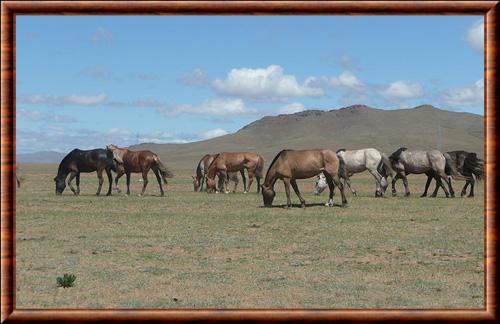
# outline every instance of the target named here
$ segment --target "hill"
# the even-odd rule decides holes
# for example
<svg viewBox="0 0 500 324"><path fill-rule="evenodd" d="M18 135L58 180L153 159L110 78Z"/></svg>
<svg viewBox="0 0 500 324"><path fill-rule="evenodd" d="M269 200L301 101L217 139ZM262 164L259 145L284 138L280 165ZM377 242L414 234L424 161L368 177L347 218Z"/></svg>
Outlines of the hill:
<svg viewBox="0 0 500 324"><path fill-rule="evenodd" d="M427 105L420 106L409 109L390 110L376 109L361 105L357 105L344 108L329 110L309 110L288 115L268 116L247 125L235 133L203 141L184 144L145 144L135 145L130 149L148 149L158 153L170 166L181 168L194 167L204 153L227 151L256 151L263 155L267 162L281 149L330 148L335 150L340 148L355 149L373 147L389 154L402 146L412 149L437 149L442 151L461 150L474 151L483 157L484 129L484 120L482 116L469 113L446 111Z"/></svg>
<svg viewBox="0 0 500 324"><path fill-rule="evenodd" d="M132 146L131 150L148 149L158 153L167 164L174 168L194 168L203 154L225 151L255 151L263 155L266 161L272 160L276 153L283 149L330 148L335 150L340 148L355 149L373 147L389 154L402 146L412 149L437 149L442 151L461 150L474 151L483 157L484 129L484 118L480 115L442 110L429 105L424 105L409 109L387 110L372 108L362 105L356 105L338 109L326 110L309 110L296 113L264 117L243 127L235 133L203 141L183 144L156 144L146 143ZM18 162L33 163L59 163L64 154L56 152L40 152L29 154L21 154L17 156Z"/></svg>

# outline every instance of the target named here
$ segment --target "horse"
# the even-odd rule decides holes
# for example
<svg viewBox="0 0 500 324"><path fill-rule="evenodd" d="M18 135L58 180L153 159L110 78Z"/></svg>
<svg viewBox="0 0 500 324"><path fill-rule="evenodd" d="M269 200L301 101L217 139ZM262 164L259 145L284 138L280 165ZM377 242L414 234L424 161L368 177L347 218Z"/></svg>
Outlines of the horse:
<svg viewBox="0 0 500 324"><path fill-rule="evenodd" d="M450 186L451 184L445 171L446 163L446 158L439 150L423 151L409 151L406 147L401 147L390 156L389 157L392 167L396 173L392 181L392 192L393 196L396 196L396 191L395 184L398 179L402 178L405 188L405 196L409 196L410 194L407 177L408 174L421 174L425 173L428 176L435 177L438 182L438 185L442 187L447 198L451 195L442 183L442 180ZM457 174L453 174L454 178L458 176Z"/></svg>
<svg viewBox="0 0 500 324"><path fill-rule="evenodd" d="M276 155L268 169L262 189L263 202L265 207L271 207L275 196L274 186L277 180L281 179L284 183L287 200L287 208L291 207L290 186L291 185L299 199L302 207L305 207L305 201L300 192L295 179L306 179L317 175L322 172L325 175L330 191L329 199L325 206L333 206L333 191L334 185L338 186L341 193L343 208L347 203L342 183L340 182L339 173L347 176L344 163L333 151L325 149L312 149L310 150L282 150Z"/></svg>
<svg viewBox="0 0 500 324"><path fill-rule="evenodd" d="M454 173L458 173L466 178L466 182L461 192L461 197L465 196L467 192L467 188L470 184L471 188L468 197L474 197L474 188L475 180L481 180L484 176L484 161L476 156L478 155L474 152L460 151L453 151L444 153L446 160L446 165L445 170L446 174L450 176ZM421 196L426 196L429 185L433 178L436 179L436 174L428 175L424 193ZM437 180L436 182L436 187L431 197L435 197L439 188ZM454 193L450 180L449 190L453 197Z"/></svg>
<svg viewBox="0 0 500 324"><path fill-rule="evenodd" d="M61 195L66 187L66 179L69 173L68 185L75 196L80 194L80 173L82 172L87 173L97 171L98 183L98 189L96 195L100 195L102 185L104 181L102 175L103 171L105 171L108 177L109 185L107 196L111 195L112 177L111 170L115 170L115 165L113 159L113 155L105 149L100 149L86 150L74 149L63 158L59 165L57 175L54 179L56 186L56 195ZM72 184L72 180L76 177L76 190Z"/></svg>
<svg viewBox="0 0 500 324"><path fill-rule="evenodd" d="M223 153L216 154L206 173L206 188L207 192L211 192L215 191L215 176L217 175L223 179L225 183L225 187L227 190L228 181L227 172L243 172L245 168L248 173L249 182L247 187L244 181L244 193L247 193L251 186L254 176L257 180L257 193L260 193L260 182L264 165L264 161L263 157L256 153L252 152L221 152Z"/></svg>
<svg viewBox="0 0 500 324"><path fill-rule="evenodd" d="M206 175L209 166L215 157L215 154L205 154L199 162L196 169L196 176L192 176L193 182L194 192L203 191L203 187L205 180ZM239 180L236 173L232 172L227 172L228 179L234 182L233 192L236 192L237 187ZM219 177L219 190L222 190L224 178ZM246 179L244 174L244 170L240 171L243 181L245 187L246 185Z"/></svg>
<svg viewBox="0 0 500 324"><path fill-rule="evenodd" d="M344 186L347 185L354 196L357 196L357 192L351 187L350 178L353 174L363 172L367 169L375 179L376 185L375 197L382 197L388 185L387 180L387 176L382 176L380 172L382 168L386 168L386 172L384 173L392 176L393 172L390 162L386 155L373 148L357 150L347 151L344 149L339 149L336 153L338 157L344 161L348 174L347 179L340 176L344 181ZM314 194L319 195L327 186L326 177L320 172L315 185Z"/></svg>
<svg viewBox="0 0 500 324"><path fill-rule="evenodd" d="M115 180L115 184L118 191L118 179L125 174L127 182L127 195L130 195L130 177L131 173L142 173L143 183L143 187L139 196L143 196L148 182L147 176L150 169L152 169L157 179L160 188L161 196L164 196L164 192L161 179L167 186L167 178L173 178L173 173L168 169L167 169L156 154L148 150L137 151L133 151L119 147L113 144L106 145L107 150L111 152L115 161L117 162L117 175Z"/></svg>

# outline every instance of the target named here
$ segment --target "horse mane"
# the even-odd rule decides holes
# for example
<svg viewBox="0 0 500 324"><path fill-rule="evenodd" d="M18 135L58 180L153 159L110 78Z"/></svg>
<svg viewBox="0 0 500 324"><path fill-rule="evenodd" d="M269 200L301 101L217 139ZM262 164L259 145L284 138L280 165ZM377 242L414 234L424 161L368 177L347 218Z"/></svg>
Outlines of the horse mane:
<svg viewBox="0 0 500 324"><path fill-rule="evenodd" d="M278 158L279 157L280 157L282 153L289 151L292 151L289 149L284 149L280 151L274 158L269 166L267 171L266 174L265 179L267 179L268 174L272 167L275 163Z"/></svg>
<svg viewBox="0 0 500 324"><path fill-rule="evenodd" d="M344 151L345 153L346 149L344 148L340 148L342 149L338 149L336 152L337 155L338 153Z"/></svg>
<svg viewBox="0 0 500 324"><path fill-rule="evenodd" d="M76 148L75 148L66 155L61 161L58 168L58 175L62 170L62 168L64 168L73 156L77 151L82 151Z"/></svg>
<svg viewBox="0 0 500 324"><path fill-rule="evenodd" d="M402 152L407 150L407 148L405 147L400 147L400 148L389 156L389 160L392 162L397 160L399 159Z"/></svg>
<svg viewBox="0 0 500 324"><path fill-rule="evenodd" d="M214 162L215 162L218 157L219 157L220 153L218 153L214 155L214 158L208 167L207 171L208 173L208 171L211 167Z"/></svg>

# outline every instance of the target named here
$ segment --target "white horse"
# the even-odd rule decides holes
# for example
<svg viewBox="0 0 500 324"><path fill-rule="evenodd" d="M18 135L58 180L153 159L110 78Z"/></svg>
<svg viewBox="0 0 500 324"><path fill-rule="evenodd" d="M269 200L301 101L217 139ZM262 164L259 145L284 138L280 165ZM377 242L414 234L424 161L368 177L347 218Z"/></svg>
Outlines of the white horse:
<svg viewBox="0 0 500 324"><path fill-rule="evenodd" d="M393 171L389 160L386 155L373 148L357 150L347 151L344 149L337 150L337 156L344 161L348 173L348 177L344 178L344 185L348 186L354 196L357 196L357 192L351 186L349 177L356 173L364 172L367 169L376 181L376 188L375 197L382 197L388 185L387 178L388 175L392 176ZM323 174L319 174L317 178L314 193L318 195L328 186L325 178Z"/></svg>

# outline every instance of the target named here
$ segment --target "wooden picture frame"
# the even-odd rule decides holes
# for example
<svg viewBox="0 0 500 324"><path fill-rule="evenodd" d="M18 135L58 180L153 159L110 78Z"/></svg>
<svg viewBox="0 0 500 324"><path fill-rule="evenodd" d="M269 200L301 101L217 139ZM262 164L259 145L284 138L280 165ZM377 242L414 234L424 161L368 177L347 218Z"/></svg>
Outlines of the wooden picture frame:
<svg viewBox="0 0 500 324"><path fill-rule="evenodd" d="M495 89L499 89L498 78L498 1L201 1L136 1L130 2L100 1L5 1L1 5L2 64L1 83L1 321L15 322L56 320L77 322L92 321L156 321L233 320L274 321L297 320L308 321L325 320L368 321L397 320L414 321L429 320L452 321L482 321L499 322L498 310L497 273L498 229L496 192L498 147L496 134L498 101ZM15 100L15 47L16 15L123 15L127 14L142 15L350 15L471 15L485 15L485 155L486 163L484 220L485 228L485 303L484 309L430 310L407 310L385 309L350 310L340 309L329 310L301 309L274 310L270 309L187 310L173 309L166 310L130 309L126 310L68 309L63 310L15 309L15 181Z"/></svg>

